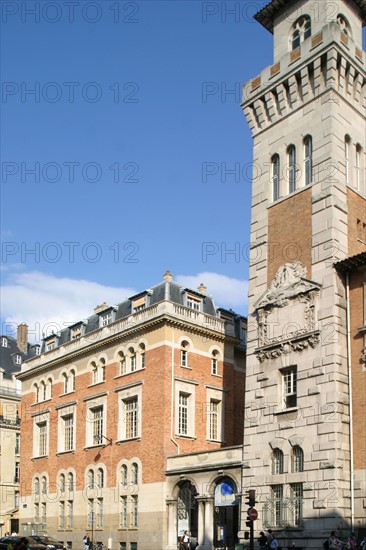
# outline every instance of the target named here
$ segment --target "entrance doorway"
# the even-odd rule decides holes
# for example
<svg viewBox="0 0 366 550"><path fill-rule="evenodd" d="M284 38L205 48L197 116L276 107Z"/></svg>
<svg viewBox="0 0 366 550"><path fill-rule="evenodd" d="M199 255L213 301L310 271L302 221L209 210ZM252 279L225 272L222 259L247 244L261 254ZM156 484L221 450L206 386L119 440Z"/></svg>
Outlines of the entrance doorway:
<svg viewBox="0 0 366 550"><path fill-rule="evenodd" d="M177 511L178 539L182 536L185 530L191 533L192 537L198 537L198 510L196 498L197 492L196 487L187 480L179 485L180 489L179 489L177 505Z"/></svg>
<svg viewBox="0 0 366 550"><path fill-rule="evenodd" d="M235 545L238 541L239 513L239 507L236 484L231 478L222 478L217 484L215 490L214 526L214 547L220 549L231 550L235 550Z"/></svg>

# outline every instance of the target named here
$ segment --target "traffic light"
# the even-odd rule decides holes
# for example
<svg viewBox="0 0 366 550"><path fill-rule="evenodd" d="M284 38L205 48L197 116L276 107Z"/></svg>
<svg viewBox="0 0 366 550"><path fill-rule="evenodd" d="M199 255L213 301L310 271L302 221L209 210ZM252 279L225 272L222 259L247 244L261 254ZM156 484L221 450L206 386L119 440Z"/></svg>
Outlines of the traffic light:
<svg viewBox="0 0 366 550"><path fill-rule="evenodd" d="M245 504L249 506L250 507L254 507L256 503L255 500L255 490L247 490L245 494L246 494L246 499Z"/></svg>
<svg viewBox="0 0 366 550"><path fill-rule="evenodd" d="M248 531L245 531L244 534L244 539L247 540L250 538L250 535Z"/></svg>

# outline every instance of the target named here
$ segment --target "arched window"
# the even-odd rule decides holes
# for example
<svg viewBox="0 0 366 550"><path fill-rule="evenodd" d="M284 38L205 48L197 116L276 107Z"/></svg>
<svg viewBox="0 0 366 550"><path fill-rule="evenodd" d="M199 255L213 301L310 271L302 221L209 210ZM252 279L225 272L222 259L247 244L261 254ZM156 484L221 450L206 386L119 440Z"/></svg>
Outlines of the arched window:
<svg viewBox="0 0 366 550"><path fill-rule="evenodd" d="M48 390L48 398L51 399L52 397L52 380L50 377L47 382Z"/></svg>
<svg viewBox="0 0 366 550"><path fill-rule="evenodd" d="M211 360L211 374L216 375L218 374L218 358L219 354L218 351L214 350L212 353Z"/></svg>
<svg viewBox="0 0 366 550"><path fill-rule="evenodd" d="M91 363L92 377L92 383L95 384L98 382L98 369L96 364L94 361Z"/></svg>
<svg viewBox="0 0 366 550"><path fill-rule="evenodd" d="M47 493L47 480L45 476L43 476L42 479L42 495L46 495Z"/></svg>
<svg viewBox="0 0 366 550"><path fill-rule="evenodd" d="M68 475L68 487L70 492L73 492L74 488L74 476L72 472L71 471Z"/></svg>
<svg viewBox="0 0 366 550"><path fill-rule="evenodd" d="M75 371L73 370L70 371L70 377L69 375L70 381L70 391L75 391Z"/></svg>
<svg viewBox="0 0 366 550"><path fill-rule="evenodd" d="M42 381L40 385L40 396L42 401L46 400L47 395L46 390L46 386L45 382Z"/></svg>
<svg viewBox="0 0 366 550"><path fill-rule="evenodd" d="M180 366L184 367L188 367L188 351L189 345L187 341L182 341L181 345L180 358Z"/></svg>
<svg viewBox="0 0 366 550"><path fill-rule="evenodd" d="M304 469L304 455L303 451L301 447L297 445L293 447L292 454L292 471L295 472L302 472Z"/></svg>
<svg viewBox="0 0 366 550"><path fill-rule="evenodd" d="M91 468L88 472L87 479L88 489L94 489L94 481L95 483L94 476L94 472Z"/></svg>
<svg viewBox="0 0 366 550"><path fill-rule="evenodd" d="M68 393L68 388L69 378L66 373L63 374L64 384L64 392L65 394Z"/></svg>
<svg viewBox="0 0 366 550"><path fill-rule="evenodd" d="M124 463L121 467L121 473L120 471L121 477L121 483L123 486L127 486L128 484L128 472L127 467Z"/></svg>
<svg viewBox="0 0 366 550"><path fill-rule="evenodd" d="M105 369L106 371L105 363L105 359L101 358L100 361L100 379L101 381L105 381Z"/></svg>
<svg viewBox="0 0 366 550"><path fill-rule="evenodd" d="M284 463L284 456L282 450L281 450L277 448L273 450L272 457L272 474L281 474L283 473Z"/></svg>
<svg viewBox="0 0 366 550"><path fill-rule="evenodd" d="M350 151L351 139L349 135L346 135L344 141L344 146L345 166L345 174L346 184L349 184L350 166Z"/></svg>
<svg viewBox="0 0 366 550"><path fill-rule="evenodd" d="M290 145L287 150L288 160L288 173L289 187L289 191L290 193L296 190L296 149L294 145Z"/></svg>
<svg viewBox="0 0 366 550"><path fill-rule="evenodd" d="M140 363L140 367L141 369L145 368L145 346L143 343L139 345Z"/></svg>
<svg viewBox="0 0 366 550"><path fill-rule="evenodd" d="M278 154L274 154L271 160L272 178L273 201L279 200L280 196L280 159Z"/></svg>
<svg viewBox="0 0 366 550"><path fill-rule="evenodd" d="M125 356L123 352L119 352L118 354L119 362L119 374L121 375L126 373L126 360Z"/></svg>
<svg viewBox="0 0 366 550"><path fill-rule="evenodd" d="M40 390L38 385L36 383L34 387L35 389L35 402L38 403L40 399Z"/></svg>
<svg viewBox="0 0 366 550"><path fill-rule="evenodd" d="M304 163L305 181L305 185L312 183L313 179L313 156L312 137L307 135L304 139Z"/></svg>
<svg viewBox="0 0 366 550"><path fill-rule="evenodd" d="M99 468L97 472L97 484L98 488L103 488L104 486L104 472L102 468Z"/></svg>
<svg viewBox="0 0 366 550"><path fill-rule="evenodd" d="M311 20L309 16L305 15L299 18L294 24L292 28L290 42L292 51L299 47L302 42L311 36Z"/></svg>
<svg viewBox="0 0 366 550"><path fill-rule="evenodd" d="M65 490L65 476L64 474L60 474L59 479L59 488L61 492L64 492Z"/></svg>
<svg viewBox="0 0 366 550"><path fill-rule="evenodd" d="M38 476L36 479L35 477L34 484L34 492L36 496L39 496L40 492L40 484Z"/></svg>
<svg viewBox="0 0 366 550"><path fill-rule="evenodd" d="M137 368L136 352L132 346L130 349L129 347L129 354L130 368L130 372L134 372Z"/></svg>
<svg viewBox="0 0 366 550"><path fill-rule="evenodd" d="M136 485L138 484L138 465L137 463L133 463L131 467L131 482Z"/></svg>

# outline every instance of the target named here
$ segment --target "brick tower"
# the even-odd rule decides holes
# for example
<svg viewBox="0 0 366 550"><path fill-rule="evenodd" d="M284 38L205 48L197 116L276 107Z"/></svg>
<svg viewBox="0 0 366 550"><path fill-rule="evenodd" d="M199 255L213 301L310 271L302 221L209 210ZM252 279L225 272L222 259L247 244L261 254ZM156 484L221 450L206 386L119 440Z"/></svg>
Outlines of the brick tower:
<svg viewBox="0 0 366 550"><path fill-rule="evenodd" d="M255 489L258 515L254 530L274 529L282 547L319 548L332 530L338 530L338 537L345 539L352 529L360 538L366 530L365 388L366 384L365 351L366 179L365 175L366 107L366 56L362 48L362 28L366 22L366 2L362 0L273 0L254 16L274 37L274 63L243 87L243 110L252 131L254 144L248 327L248 342L244 444L243 490ZM357 270L357 292L349 292L348 270ZM247 511L242 505L241 537L246 529Z"/></svg>

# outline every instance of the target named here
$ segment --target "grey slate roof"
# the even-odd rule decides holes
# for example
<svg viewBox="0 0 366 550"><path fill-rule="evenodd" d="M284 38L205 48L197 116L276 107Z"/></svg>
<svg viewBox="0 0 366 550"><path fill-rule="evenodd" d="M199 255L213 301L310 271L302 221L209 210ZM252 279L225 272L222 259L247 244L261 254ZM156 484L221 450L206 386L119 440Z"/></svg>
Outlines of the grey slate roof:
<svg viewBox="0 0 366 550"><path fill-rule="evenodd" d="M21 371L21 365L15 363L15 356L20 354L22 362L36 355L35 346L28 344L28 348L27 353L23 353L18 347L16 339L12 337L6 335L2 335L0 345L0 368L4 370L3 377L11 380L12 375ZM6 338L7 342L7 346L5 348L2 344L2 338Z"/></svg>
<svg viewBox="0 0 366 550"><path fill-rule="evenodd" d="M185 303L187 293L197 296L202 299L202 312L212 316L220 316L211 297L194 290L181 286L172 281L164 281L151 288L137 294L120 303L113 308L115 312L114 322L133 314L132 308L133 300L139 297L146 295L147 299L147 307L154 305L165 300L173 302L180 305L185 305ZM83 320L84 328L83 334L88 334L98 329L100 325L100 318L98 314L94 314ZM71 327L75 326L79 323L75 323L69 327L62 330L58 335L57 347L71 340ZM51 336L47 336L43 341L42 352L46 350L45 341ZM108 311L108 305L102 312Z"/></svg>

